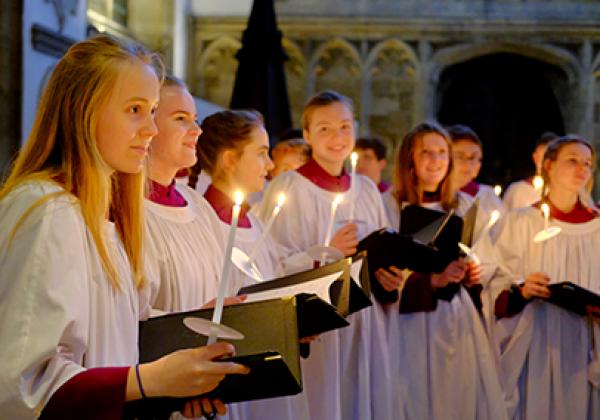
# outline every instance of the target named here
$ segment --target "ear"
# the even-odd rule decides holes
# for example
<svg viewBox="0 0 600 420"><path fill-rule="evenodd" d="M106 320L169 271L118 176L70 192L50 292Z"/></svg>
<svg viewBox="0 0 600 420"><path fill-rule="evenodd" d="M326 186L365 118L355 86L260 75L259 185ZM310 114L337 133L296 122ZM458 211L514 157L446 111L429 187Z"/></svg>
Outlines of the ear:
<svg viewBox="0 0 600 420"><path fill-rule="evenodd" d="M228 149L223 152L220 157L220 165L226 173L230 173L235 170L236 164L237 166L238 158L234 150Z"/></svg>
<svg viewBox="0 0 600 420"><path fill-rule="evenodd" d="M303 129L303 137L305 141L309 144L311 144L309 137L309 131L307 129Z"/></svg>
<svg viewBox="0 0 600 420"><path fill-rule="evenodd" d="M385 168L387 164L387 160L385 158L380 160L379 161L379 167L382 172Z"/></svg>

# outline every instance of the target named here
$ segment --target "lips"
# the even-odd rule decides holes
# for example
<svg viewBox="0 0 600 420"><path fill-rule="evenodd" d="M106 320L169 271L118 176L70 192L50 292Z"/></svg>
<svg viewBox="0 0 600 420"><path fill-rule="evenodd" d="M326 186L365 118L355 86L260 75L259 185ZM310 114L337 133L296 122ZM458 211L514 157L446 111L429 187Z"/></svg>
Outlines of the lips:
<svg viewBox="0 0 600 420"><path fill-rule="evenodd" d="M132 146L131 149L132 149L137 153L144 156L146 155L148 150L148 146L147 145L145 146Z"/></svg>

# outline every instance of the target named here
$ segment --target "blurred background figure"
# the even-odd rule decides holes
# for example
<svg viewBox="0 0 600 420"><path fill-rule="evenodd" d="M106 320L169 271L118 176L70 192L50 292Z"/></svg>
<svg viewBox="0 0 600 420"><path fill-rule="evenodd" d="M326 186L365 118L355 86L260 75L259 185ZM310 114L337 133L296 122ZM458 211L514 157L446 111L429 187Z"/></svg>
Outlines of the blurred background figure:
<svg viewBox="0 0 600 420"><path fill-rule="evenodd" d="M369 138L359 138L356 143L355 150L358 154L357 173L369 177L377 186L380 192L383 193L389 189L390 184L382 180L382 173L386 166L387 162L386 160L387 148L381 139L374 137Z"/></svg>
<svg viewBox="0 0 600 420"><path fill-rule="evenodd" d="M307 161L310 155L310 148L306 141L302 138L302 131L299 129L291 129L283 135L279 141L271 150L271 154L272 160L275 166L269 173L269 178L271 179L284 172L297 169Z"/></svg>

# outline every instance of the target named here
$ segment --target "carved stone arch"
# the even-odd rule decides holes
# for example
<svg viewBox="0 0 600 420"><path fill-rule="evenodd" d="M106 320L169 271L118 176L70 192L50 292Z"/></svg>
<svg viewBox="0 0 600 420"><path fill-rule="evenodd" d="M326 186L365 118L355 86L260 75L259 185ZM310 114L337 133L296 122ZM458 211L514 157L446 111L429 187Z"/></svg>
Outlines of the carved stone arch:
<svg viewBox="0 0 600 420"><path fill-rule="evenodd" d="M361 101L361 86L363 67L360 55L356 48L346 40L340 38L336 38L325 42L316 49L310 61L309 69L308 92L310 96L316 92L328 89L335 90L351 98L354 102L356 115L360 115Z"/></svg>
<svg viewBox="0 0 600 420"><path fill-rule="evenodd" d="M391 153L414 122L416 90L420 72L420 64L412 48L402 41L395 39L388 39L379 43L372 49L367 57L364 74L364 84L365 88L363 118L369 128L369 133L383 138L389 145L388 149Z"/></svg>
<svg viewBox="0 0 600 420"><path fill-rule="evenodd" d="M300 122L302 110L306 99L307 61L299 45L294 41L284 37L282 40L283 47L289 59L285 63L285 70L287 87L292 117L292 125L295 127L300 127Z"/></svg>
<svg viewBox="0 0 600 420"><path fill-rule="evenodd" d="M210 43L201 56L197 66L194 72L194 79L196 82L195 91L200 96L211 102L225 108L229 108L231 96L233 89L238 63L235 56L241 47L241 42L234 38L225 36L217 39Z"/></svg>
<svg viewBox="0 0 600 420"><path fill-rule="evenodd" d="M551 64L561 69L565 72L569 83L575 83L581 71L581 67L575 55L563 48L550 45L544 45L522 42L482 42L478 43L466 43L444 48L435 52L431 58L432 67L430 75L432 82L437 83L441 73L446 67L473 59L482 56L500 53L508 53L527 57Z"/></svg>

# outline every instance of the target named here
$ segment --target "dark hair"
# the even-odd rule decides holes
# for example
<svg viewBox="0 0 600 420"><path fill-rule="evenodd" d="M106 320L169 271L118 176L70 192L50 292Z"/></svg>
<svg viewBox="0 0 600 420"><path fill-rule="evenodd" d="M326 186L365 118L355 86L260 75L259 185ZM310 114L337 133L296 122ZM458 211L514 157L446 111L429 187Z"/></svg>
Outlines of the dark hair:
<svg viewBox="0 0 600 420"><path fill-rule="evenodd" d="M469 127L465 125L460 124L456 124L445 128L446 129L453 143L460 141L469 141L477 145L482 149L482 144L480 139L478 135Z"/></svg>
<svg viewBox="0 0 600 420"><path fill-rule="evenodd" d="M570 144L581 144L589 148L592 156L592 175L596 165L596 155L594 147L586 140L576 135L571 134L556 138L548 144L543 158L541 175L542 175L544 182L544 189L543 196L546 196L548 192L549 180L548 172L546 166L546 162L553 162L557 159L561 149ZM593 175L586 186L586 189L591 192L593 185Z"/></svg>
<svg viewBox="0 0 600 420"><path fill-rule="evenodd" d="M236 150L241 154L244 147L250 142L249 137L253 129L264 126L264 120L262 116L258 111L252 110L224 110L211 115L205 118L201 124L202 133L199 137L196 148L198 160L196 164L191 168L191 172L189 180L189 185L194 188L201 170L205 170L213 178L219 175L216 166L219 154L225 150Z"/></svg>
<svg viewBox="0 0 600 420"><path fill-rule="evenodd" d="M175 76L168 74L166 75L165 75L162 87L170 87L174 86L183 88L187 90L189 90L185 82Z"/></svg>
<svg viewBox="0 0 600 420"><path fill-rule="evenodd" d="M325 90L315 95L308 101L304 107L302 115L302 126L304 130L308 130L310 122L310 118L313 111L317 108L328 106L335 103L342 103L348 107L352 114L354 114L354 105L351 99L333 90Z"/></svg>
<svg viewBox="0 0 600 420"><path fill-rule="evenodd" d="M426 121L417 125L406 134L403 139L401 145L396 154L394 169L394 179L395 189L394 196L401 209L403 201L412 204L420 204L422 201L422 192L419 187L419 183L415 172L414 157L414 151L416 142L427 134L434 133L440 135L447 143L449 155L449 164L446 176L441 182L439 187L440 193L440 202L444 209L454 208L457 204L455 191L452 186L450 175L453 167L451 142L447 131L438 123L434 121Z"/></svg>
<svg viewBox="0 0 600 420"><path fill-rule="evenodd" d="M291 128L293 129L290 129L285 132L279 137L278 142L282 142L288 140L303 139L303 133L301 129L295 128Z"/></svg>
<svg viewBox="0 0 600 420"><path fill-rule="evenodd" d="M382 140L376 137L361 137L356 141L355 149L372 150L379 161L385 159L387 154L387 147Z"/></svg>
<svg viewBox="0 0 600 420"><path fill-rule="evenodd" d="M535 149L539 146L543 146L547 145L551 142L559 137L556 133L549 131L545 131L547 132L542 133L535 143Z"/></svg>

